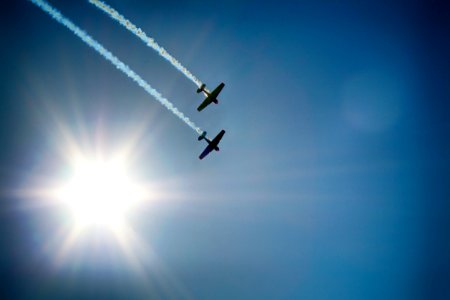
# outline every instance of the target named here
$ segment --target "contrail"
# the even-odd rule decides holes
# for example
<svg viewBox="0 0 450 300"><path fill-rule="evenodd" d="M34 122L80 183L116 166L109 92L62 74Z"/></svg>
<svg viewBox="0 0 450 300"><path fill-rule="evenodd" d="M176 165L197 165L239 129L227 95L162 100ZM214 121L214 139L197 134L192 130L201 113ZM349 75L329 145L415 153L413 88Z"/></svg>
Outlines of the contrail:
<svg viewBox="0 0 450 300"><path fill-rule="evenodd" d="M43 0L29 0L46 12L57 21L69 29L82 40L109 61L133 80L147 92L189 126L200 135L203 131L198 127L181 112L169 101L132 70L98 42L68 19L62 15L59 11Z"/></svg>
<svg viewBox="0 0 450 300"><path fill-rule="evenodd" d="M145 32L141 29L136 26L110 6L103 2L98 0L89 0L89 2L97 7L109 15L109 16L117 21L131 32L141 39L146 45L150 47L156 51L164 58L171 63L171 64L199 87L202 85L202 82L197 78L178 61L172 56L152 38L147 36ZM210 91L206 89L207 93Z"/></svg>

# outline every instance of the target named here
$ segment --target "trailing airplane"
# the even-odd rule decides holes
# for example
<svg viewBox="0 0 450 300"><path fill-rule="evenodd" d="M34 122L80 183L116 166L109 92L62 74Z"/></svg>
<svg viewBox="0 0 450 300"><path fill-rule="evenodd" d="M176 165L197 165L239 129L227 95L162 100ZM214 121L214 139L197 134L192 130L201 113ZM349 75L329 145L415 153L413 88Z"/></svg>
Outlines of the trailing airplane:
<svg viewBox="0 0 450 300"><path fill-rule="evenodd" d="M206 156L213 150L218 151L220 150L218 146L219 143L225 133L225 130L221 130L220 132L212 141L207 138L206 136L207 132L205 130L198 138L199 141L205 139L208 144L208 145L202 153L200 154L199 159L203 159Z"/></svg>
<svg viewBox="0 0 450 300"><path fill-rule="evenodd" d="M217 98L219 94L225 85L226 84L222 83L211 92L210 93L205 90L205 84L202 84L200 88L197 89L197 93L203 92L207 97L205 99L196 110L201 111L206 107L213 102L213 103L218 104L218 100Z"/></svg>

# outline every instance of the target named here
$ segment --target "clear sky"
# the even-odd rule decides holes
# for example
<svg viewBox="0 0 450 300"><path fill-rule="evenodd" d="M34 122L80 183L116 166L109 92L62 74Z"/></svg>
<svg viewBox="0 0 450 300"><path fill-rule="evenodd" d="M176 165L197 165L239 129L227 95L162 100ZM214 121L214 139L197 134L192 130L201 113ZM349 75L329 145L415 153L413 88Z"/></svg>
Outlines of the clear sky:
<svg viewBox="0 0 450 300"><path fill-rule="evenodd" d="M449 6L443 1L169 1L111 0L107 2L145 31L211 89L221 82L226 83L218 105L212 105L200 113L195 110L203 97L195 93L197 87L151 49L87 1L50 1L53 5L132 68L212 137L222 129L227 130L219 151L201 160L197 159L206 144L198 142L194 132L97 53L30 2L19 0L3 4L0 14L1 52L0 111L0 294L6 299L450 299L450 189L450 71ZM155 198L129 215L129 224L141 245L132 249L133 263L107 231L93 230L79 237L63 258L59 258L68 216L65 211L22 191L38 185L46 186L69 171L64 157L68 135L85 151L112 153L132 140L131 168L137 177L158 189Z"/></svg>

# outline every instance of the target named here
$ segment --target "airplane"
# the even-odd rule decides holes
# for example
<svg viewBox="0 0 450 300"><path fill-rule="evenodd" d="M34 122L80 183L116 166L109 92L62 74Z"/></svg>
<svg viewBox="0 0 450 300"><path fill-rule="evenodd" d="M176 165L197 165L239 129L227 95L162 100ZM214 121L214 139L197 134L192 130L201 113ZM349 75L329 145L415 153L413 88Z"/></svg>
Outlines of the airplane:
<svg viewBox="0 0 450 300"><path fill-rule="evenodd" d="M209 92L205 90L205 84L202 84L201 87L197 89L197 93L203 92L207 97L205 99L196 110L201 111L206 107L213 102L213 103L218 104L218 100L217 97L225 85L226 84L222 83L211 92Z"/></svg>
<svg viewBox="0 0 450 300"><path fill-rule="evenodd" d="M200 155L199 158L200 160L204 158L206 156L213 150L218 151L220 150L218 146L219 143L225 133L225 130L221 130L220 132L212 141L207 138L206 136L207 132L205 130L198 138L199 141L205 139L208 144L208 145L205 149Z"/></svg>

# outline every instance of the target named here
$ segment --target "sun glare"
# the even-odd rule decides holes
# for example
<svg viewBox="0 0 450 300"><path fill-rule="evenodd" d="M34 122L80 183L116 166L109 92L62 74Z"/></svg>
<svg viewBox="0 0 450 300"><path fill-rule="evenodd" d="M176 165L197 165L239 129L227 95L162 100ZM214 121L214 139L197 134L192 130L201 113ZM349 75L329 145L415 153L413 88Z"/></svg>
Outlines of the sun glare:
<svg viewBox="0 0 450 300"><path fill-rule="evenodd" d="M113 230L122 225L126 216L127 212L143 198L143 190L127 173L125 167L118 161L92 160L94 161L82 160L75 164L72 176L69 180L59 191L58 198L72 210L76 222L78 226L84 227L92 225L100 225L109 228Z"/></svg>

